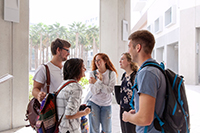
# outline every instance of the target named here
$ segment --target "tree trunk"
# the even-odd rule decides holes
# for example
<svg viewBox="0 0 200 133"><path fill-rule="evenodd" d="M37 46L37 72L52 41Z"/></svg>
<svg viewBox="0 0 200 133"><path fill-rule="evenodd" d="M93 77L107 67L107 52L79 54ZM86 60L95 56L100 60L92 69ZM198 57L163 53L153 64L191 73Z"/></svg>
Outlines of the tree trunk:
<svg viewBox="0 0 200 133"><path fill-rule="evenodd" d="M31 71L32 63L32 40L30 40L29 55L29 71Z"/></svg>
<svg viewBox="0 0 200 133"><path fill-rule="evenodd" d="M34 47L35 53L34 51L35 61L35 71L38 67L38 46L36 46Z"/></svg>
<svg viewBox="0 0 200 133"><path fill-rule="evenodd" d="M44 64L44 58L45 60L44 55L44 51L45 47L43 45L42 50L42 56L43 56L42 60L42 64Z"/></svg>
<svg viewBox="0 0 200 133"><path fill-rule="evenodd" d="M83 51L83 55L84 59L83 57L85 68L87 68L87 50L86 52L84 48Z"/></svg>
<svg viewBox="0 0 200 133"><path fill-rule="evenodd" d="M40 54L39 63L42 64L42 35L40 35Z"/></svg>
<svg viewBox="0 0 200 133"><path fill-rule="evenodd" d="M49 60L48 56L49 54L49 48L48 50L49 46L49 41L47 41L46 52L46 62L50 61Z"/></svg>
<svg viewBox="0 0 200 133"><path fill-rule="evenodd" d="M78 44L78 39L79 33L76 33L76 43L75 52L75 56L78 58L79 57L78 52L78 47L79 49Z"/></svg>
<svg viewBox="0 0 200 133"><path fill-rule="evenodd" d="M96 55L97 51L95 38L93 36L93 56Z"/></svg>
<svg viewBox="0 0 200 133"><path fill-rule="evenodd" d="M46 62L50 61L49 60L49 50L50 42L49 35L47 40L46 44L47 42L46 49Z"/></svg>
<svg viewBox="0 0 200 133"><path fill-rule="evenodd" d="M83 44L80 44L80 58L84 58L83 51Z"/></svg>

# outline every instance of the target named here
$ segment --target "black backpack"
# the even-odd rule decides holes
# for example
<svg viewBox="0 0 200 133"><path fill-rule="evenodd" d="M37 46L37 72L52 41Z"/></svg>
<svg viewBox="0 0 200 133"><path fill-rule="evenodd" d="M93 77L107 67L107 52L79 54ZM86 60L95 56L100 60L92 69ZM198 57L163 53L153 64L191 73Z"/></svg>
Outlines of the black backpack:
<svg viewBox="0 0 200 133"><path fill-rule="evenodd" d="M190 132L190 128L189 111L187 99L185 91L185 87L184 83L183 76L180 76L169 69L164 70L164 65L162 62L159 66L159 64L155 62L146 62L140 69L140 70L145 67L148 66L152 66L157 68L165 75L166 81L167 82L166 85L167 89L166 90L166 95L165 106L164 111L161 118L159 118L156 112L154 114L156 118L154 120L154 127L158 130L163 132L161 133L188 133ZM137 80L134 81L136 81L133 87L135 86L137 90Z"/></svg>

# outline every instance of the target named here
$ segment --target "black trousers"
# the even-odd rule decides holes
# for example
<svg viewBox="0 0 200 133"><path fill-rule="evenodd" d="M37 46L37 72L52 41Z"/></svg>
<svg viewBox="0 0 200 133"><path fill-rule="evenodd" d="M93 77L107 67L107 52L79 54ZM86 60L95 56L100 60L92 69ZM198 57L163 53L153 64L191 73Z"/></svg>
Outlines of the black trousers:
<svg viewBox="0 0 200 133"><path fill-rule="evenodd" d="M122 119L122 115L124 111L128 111L127 112L131 110L132 109L125 109L121 107L120 108L120 117L121 129L122 133L136 133L135 128L136 126L135 125L128 122L124 122Z"/></svg>

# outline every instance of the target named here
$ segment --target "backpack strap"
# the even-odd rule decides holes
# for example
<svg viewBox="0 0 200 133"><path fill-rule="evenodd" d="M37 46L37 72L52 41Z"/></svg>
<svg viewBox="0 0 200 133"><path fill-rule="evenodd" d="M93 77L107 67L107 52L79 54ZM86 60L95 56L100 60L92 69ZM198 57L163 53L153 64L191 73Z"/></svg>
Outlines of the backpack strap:
<svg viewBox="0 0 200 133"><path fill-rule="evenodd" d="M75 83L77 81L70 81L66 82L56 93L55 91L55 95L59 95L57 94L67 85L71 83Z"/></svg>
<svg viewBox="0 0 200 133"><path fill-rule="evenodd" d="M44 65L46 69L46 73L47 81L46 79L47 89L47 93L49 93L50 81L50 72L48 67L45 63Z"/></svg>
<svg viewBox="0 0 200 133"><path fill-rule="evenodd" d="M71 83L76 83L76 81L69 81L65 83L55 94L57 96L60 91L66 86ZM60 119L59 119L57 124L59 124L56 126L59 126L64 115L64 113L63 113Z"/></svg>
<svg viewBox="0 0 200 133"><path fill-rule="evenodd" d="M144 62L146 63L142 65L138 71L138 72L143 68L147 66L152 66L158 68L164 75L167 83L166 73L165 75L164 68L164 64L161 62L160 66L157 62L149 61L148 62ZM162 133L164 133L164 130L162 126L164 125L164 124L159 117L156 112L154 112L154 116L158 119L159 123L160 124ZM134 91L130 102L131 107L134 109L133 103L134 95ZM133 90L135 87L138 92L137 82L137 78L135 78L135 83L133 87L132 88ZM150 126L145 126L144 133L147 133L148 127ZM167 84L166 82L166 86L167 88Z"/></svg>

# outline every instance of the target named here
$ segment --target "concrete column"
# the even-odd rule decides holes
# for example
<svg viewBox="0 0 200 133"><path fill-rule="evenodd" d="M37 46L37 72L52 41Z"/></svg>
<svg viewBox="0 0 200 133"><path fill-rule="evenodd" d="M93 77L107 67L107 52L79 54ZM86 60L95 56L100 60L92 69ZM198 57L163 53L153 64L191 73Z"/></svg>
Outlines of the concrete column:
<svg viewBox="0 0 200 133"><path fill-rule="evenodd" d="M186 84L192 84L194 85L198 83L196 83L197 73L196 64L195 60L197 56L196 57L195 48L195 42L196 44L195 37L196 30L195 25L195 17L196 13L195 12L195 8L189 8L180 11L180 35L179 56L179 73L185 77L185 80ZM189 21L185 21L186 17Z"/></svg>
<svg viewBox="0 0 200 133"><path fill-rule="evenodd" d="M19 23L9 22L11 21L5 21L3 16L4 8L4 1L2 0L0 3L0 32L0 63L1 61L0 70L0 76L1 76L7 73L11 74L15 77L12 79L0 84L0 95L1 93L0 100L1 101L0 108L0 131L11 129L16 127L23 126L27 123L24 122L26 107L28 100L28 89L29 91L28 84L28 73L29 41L29 1L20 1L20 18Z"/></svg>
<svg viewBox="0 0 200 133"><path fill-rule="evenodd" d="M120 82L121 76L124 71L121 68L120 70L119 61L122 53L127 52L128 48L128 41L123 41L122 38L122 20L126 20L128 23L128 36L130 33L130 9L131 5L130 0L100 0L100 52L106 53L109 57L117 70L119 75L118 78L118 83L116 84L120 84Z"/></svg>

